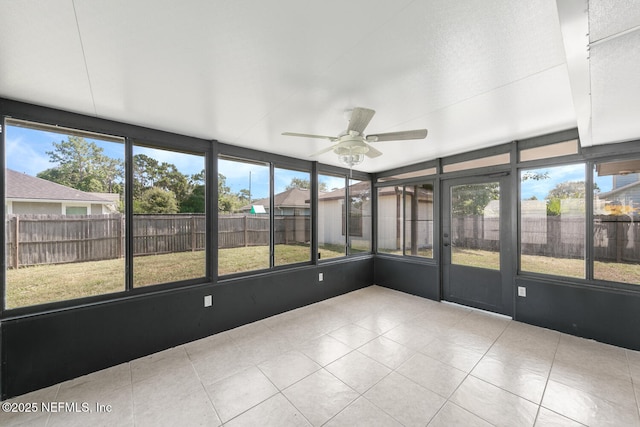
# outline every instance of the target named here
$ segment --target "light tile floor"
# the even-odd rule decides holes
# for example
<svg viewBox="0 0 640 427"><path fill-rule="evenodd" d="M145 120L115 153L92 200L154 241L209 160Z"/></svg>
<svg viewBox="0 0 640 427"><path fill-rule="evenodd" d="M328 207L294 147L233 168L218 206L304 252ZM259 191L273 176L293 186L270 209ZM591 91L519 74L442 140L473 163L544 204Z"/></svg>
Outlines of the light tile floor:
<svg viewBox="0 0 640 427"><path fill-rule="evenodd" d="M0 425L69 426L157 426L161 425L252 426L490 426L640 426L640 353L516 322L506 318L446 303L439 303L376 286L372 286L66 382L10 400L14 402L88 402L92 413L0 413ZM95 404L112 405L111 412L96 412Z"/></svg>

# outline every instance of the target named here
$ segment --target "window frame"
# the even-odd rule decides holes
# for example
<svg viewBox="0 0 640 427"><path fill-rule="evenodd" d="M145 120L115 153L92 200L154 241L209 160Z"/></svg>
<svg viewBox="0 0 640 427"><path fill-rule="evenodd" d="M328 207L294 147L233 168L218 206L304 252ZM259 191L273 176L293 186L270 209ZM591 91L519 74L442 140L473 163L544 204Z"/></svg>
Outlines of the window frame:
<svg viewBox="0 0 640 427"><path fill-rule="evenodd" d="M215 283L223 282L247 276L267 274L277 271L304 266L313 265L317 262L317 246L316 223L317 210L315 201L318 197L313 194L317 192L317 182L316 163L263 152L247 148L220 143L215 143L215 168L214 177L216 190L218 185L218 162L220 158L264 165L269 167L269 221L270 225L269 236L269 267L241 272L235 272L223 275L219 275L219 262L217 240L216 241L216 256L212 267ZM311 184L311 199L310 203L311 223L311 242L310 247L311 255L308 261L279 265L275 265L275 229L274 225L275 217L274 203L275 189L274 180L276 168L309 173ZM218 234L218 228L219 213L217 207L217 191L216 196L212 198L212 203L216 203L215 212L213 219L215 223L215 235Z"/></svg>
<svg viewBox="0 0 640 427"><path fill-rule="evenodd" d="M555 157L518 162L513 165L514 174L517 182L517 264L516 277L544 280L552 284L567 284L606 291L629 292L636 293L640 292L640 284L634 284L598 279L594 277L595 252L593 231L594 219L594 168L596 163L603 163L627 160L631 157L640 159L640 140L598 146L582 147L578 144L578 153ZM520 197L521 191L519 178L521 170L567 165L581 163L585 166L585 271L585 278L580 278L541 273L522 271L520 266L521 246ZM577 130L573 129L516 142L518 150L560 143L565 140L571 140L577 138Z"/></svg>
<svg viewBox="0 0 640 427"><path fill-rule="evenodd" d="M132 230L126 234L127 254L131 253L131 259L127 258L127 287L134 291L140 289L151 288L178 287L207 282L211 281L211 274L209 261L211 250L211 235L208 224L211 214L206 202L210 189L208 185L209 165L208 157L210 151L204 152L170 146L150 140L127 138L125 166L125 192L126 230ZM133 184L135 180L134 161L134 151L135 147L178 153L203 157L205 178L204 177L205 193L205 248L204 252L205 272L204 276L174 281L150 284L136 285L134 278L135 268L134 246L133 223L135 215L133 211L134 207L133 200Z"/></svg>
<svg viewBox="0 0 640 427"><path fill-rule="evenodd" d="M120 123L112 122L97 118L89 117L43 107L13 102L2 102L0 114L0 161L4 166L0 178L0 195L3 199L2 214L4 218L11 208L6 201L6 181L4 169L6 165L6 130L11 121L22 122L25 126L35 130L44 130L57 127L56 132L73 136L84 136L112 142L120 142L124 145L125 228L130 231L133 211L132 200L133 171L132 164L132 146L138 144L154 148L200 155L204 156L205 174L205 200L212 200L210 196L213 146L211 141ZM132 234L125 231L125 274L123 290L115 292L10 308L6 307L6 264L4 260L0 288L0 318L4 319L13 318L119 300L126 298L140 296L212 282L211 268L213 255L211 249L212 240L211 209L208 202L206 212L206 254L206 277L133 288L133 277ZM3 243L0 255L6 260L6 245ZM88 215L92 206L87 206ZM77 206L77 202L69 205Z"/></svg>
<svg viewBox="0 0 640 427"><path fill-rule="evenodd" d="M437 232L438 210L439 204L436 199L439 196L436 190L438 183L436 176L421 176L412 180L392 181L381 181L375 187L376 199L376 229L379 221L380 200L379 199L380 195L378 190L381 188L399 187L402 196L400 200L400 217L394 218L401 223L400 244L398 251L403 252L400 254L379 251L379 235L377 235L376 246L376 255L396 257L405 257L409 259L423 261L430 263L437 263ZM407 197L408 193L407 188L411 187L416 188L425 185L431 185L432 196L431 221L432 225L431 229L432 243L432 256L428 257L407 253L407 240L406 236L407 232L406 226L408 222L418 223L418 219L407 220L407 205L408 201Z"/></svg>
<svg viewBox="0 0 640 427"><path fill-rule="evenodd" d="M348 180L347 175L343 173L338 173L334 170L328 170L324 169L319 171L316 173L318 185L315 187L319 189L316 192L318 199L315 211L316 213L316 224L318 224L320 220L320 209L321 203L319 195L320 180L320 176L325 176L343 180L342 185L345 193L341 201L343 203L337 202L342 205L341 214L341 234L344 238L342 242L343 250L342 255L330 258L321 259L320 254L320 248L319 225L317 225L317 235L315 249L316 255L317 253L319 263L333 261L339 259L343 259L348 256L347 248L346 223L345 219L346 203Z"/></svg>
<svg viewBox="0 0 640 427"><path fill-rule="evenodd" d="M354 170L347 170L343 168L322 164L318 164L316 178L319 180L320 175L324 175L339 178L344 178L344 196L341 200L343 205L342 216L344 219L347 208L350 203L351 196L350 192L351 180L365 181L369 182L370 190L370 208L371 216L369 249L367 251L351 253L348 240L349 226L348 221L346 233L340 234L345 237L344 243L345 251L343 256L317 260L319 264L342 260L346 258L363 257L371 256L375 254L375 230L376 226L375 213L375 182L373 174L370 174ZM316 243L315 248L318 254L318 244ZM364 234L365 227L363 223L362 229ZM317 190L315 194L320 194Z"/></svg>
<svg viewBox="0 0 640 427"><path fill-rule="evenodd" d="M312 168L306 169L302 168L297 165L292 165L290 162L276 161L271 163L271 176L270 178L272 183L271 188L271 194L270 205L271 203L270 215L272 223L271 236L272 257L271 269L275 270L304 265L309 265L314 262L313 257L314 250L313 229L314 198L312 194L315 190ZM276 169L306 173L309 175L310 187L309 214L310 237L309 254L309 260L285 264L276 265L275 259L276 255L275 242L275 216L276 211L275 206L275 187Z"/></svg>
<svg viewBox="0 0 640 427"><path fill-rule="evenodd" d="M640 291L640 283L621 282L605 279L596 278L596 267L595 269L596 256L594 228L595 224L595 203L594 191L596 182L594 171L598 163L607 163L621 161L636 160L640 161L640 150L636 153L631 153L625 157L617 156L603 157L587 161L587 173L590 185L587 186L586 193L589 197L587 204L588 221L587 226L587 236L590 252L589 257L591 261L588 266L588 273L591 281L606 287L609 289L613 288L628 289Z"/></svg>
<svg viewBox="0 0 640 427"><path fill-rule="evenodd" d="M592 258L590 248L588 227L589 219L589 207L592 197L588 195L590 187L592 189L592 180L589 175L588 166L588 162L581 160L566 160L563 162L561 158L554 158L559 161L546 165L550 168L577 165L582 165L584 169L585 195L584 199L585 207L585 213L584 217L585 225L583 228L584 238L584 251L582 261L583 261L584 273L583 277L569 276L563 276L555 274L522 270L522 199L521 195L522 191L522 182L521 175L523 171L535 169L541 169L545 167L538 164L539 162L547 159L532 161L533 166L528 166L528 161L519 166L515 175L518 183L517 188L517 222L518 226L517 241L517 275L527 277L540 277L555 278L560 280L577 281L585 281L589 280L589 264L592 263Z"/></svg>

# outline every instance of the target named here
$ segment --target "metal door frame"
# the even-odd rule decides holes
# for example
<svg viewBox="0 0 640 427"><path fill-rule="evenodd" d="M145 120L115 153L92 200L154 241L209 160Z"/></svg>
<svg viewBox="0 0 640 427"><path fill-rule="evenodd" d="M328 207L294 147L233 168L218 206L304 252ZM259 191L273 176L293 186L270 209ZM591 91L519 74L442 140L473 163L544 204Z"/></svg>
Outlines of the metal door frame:
<svg viewBox="0 0 640 427"><path fill-rule="evenodd" d="M470 176L445 179L440 180L441 188L440 230L439 237L440 242L441 282L442 300L459 303L481 309L492 311L509 316L513 316L513 301L514 297L513 280L513 262L514 250L511 233L513 217L512 213L513 205L512 183L508 172L499 174ZM500 268L499 272L500 278L500 305L495 305L452 297L451 292L450 274L451 262L450 242L451 232L451 188L458 185L485 183L498 182L500 186ZM484 269L477 267L459 266L468 269L476 269L481 275L483 270L489 272L498 272L498 270Z"/></svg>

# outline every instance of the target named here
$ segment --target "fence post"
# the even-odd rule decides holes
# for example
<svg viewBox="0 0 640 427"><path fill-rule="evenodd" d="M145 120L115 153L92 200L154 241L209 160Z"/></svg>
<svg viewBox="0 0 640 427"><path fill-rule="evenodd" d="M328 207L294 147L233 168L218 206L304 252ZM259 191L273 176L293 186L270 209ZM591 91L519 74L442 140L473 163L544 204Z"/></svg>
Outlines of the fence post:
<svg viewBox="0 0 640 427"><path fill-rule="evenodd" d="M117 254L118 258L124 257L124 241L123 243L124 235L123 231L124 229L124 225L125 219L124 215L118 215L117 226Z"/></svg>
<svg viewBox="0 0 640 427"><path fill-rule="evenodd" d="M191 246L192 252L196 252L196 219L195 215L191 215Z"/></svg>
<svg viewBox="0 0 640 427"><path fill-rule="evenodd" d="M623 244L624 238L624 224L619 221L621 217L615 217L615 222L614 222L616 230L616 262L621 262L624 254L623 250L624 248Z"/></svg>
<svg viewBox="0 0 640 427"><path fill-rule="evenodd" d="M13 229L14 235L14 248L15 250L13 263L16 270L19 266L19 217L16 215L13 220L14 224L14 231Z"/></svg>
<svg viewBox="0 0 640 427"><path fill-rule="evenodd" d="M245 214L243 218L244 234L244 246L247 247L248 245L248 231L247 226L248 222L247 219L247 215Z"/></svg>
<svg viewBox="0 0 640 427"><path fill-rule="evenodd" d="M284 223L284 244L287 245L289 244L289 238L288 240L290 229L289 224L288 217L283 217Z"/></svg>

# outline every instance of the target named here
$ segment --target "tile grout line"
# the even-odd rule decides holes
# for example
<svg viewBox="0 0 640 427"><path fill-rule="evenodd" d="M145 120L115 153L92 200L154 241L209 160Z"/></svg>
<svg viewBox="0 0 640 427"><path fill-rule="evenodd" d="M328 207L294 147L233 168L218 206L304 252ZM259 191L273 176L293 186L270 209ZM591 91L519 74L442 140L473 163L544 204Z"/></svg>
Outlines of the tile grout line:
<svg viewBox="0 0 640 427"><path fill-rule="evenodd" d="M419 350L415 350L409 347L390 338L384 337L395 343L409 349L414 353L408 359L401 363L382 379L378 383L389 376L393 373L397 374L419 386L427 390L432 392L437 395L439 394L417 383L412 379L408 377L397 371L400 367L404 365L407 361L412 359L417 354L424 354ZM424 310L423 312L404 321L389 330L395 329L397 327L405 325L414 320L428 311L429 310ZM449 403L449 397L444 398L444 402L427 422L427 426L441 411L448 401ZM386 413L399 423L402 424L401 422L382 408L378 407L374 402L372 402L363 395L364 398L371 403L376 407ZM463 316L455 322L451 325L454 326L463 320L471 312L469 312L464 316ZM437 338L432 338L429 342L425 347L435 340ZM385 335L383 334L378 336L381 337ZM454 390L451 395L456 391ZM423 356L431 357L427 355ZM452 368L459 369L454 367Z"/></svg>
<svg viewBox="0 0 640 427"><path fill-rule="evenodd" d="M472 375L471 373L475 368L486 356L490 350L495 344L503 335L510 325L507 325L499 335L493 342L491 346L484 352L482 356L473 366L458 385L448 397L436 415L432 419L437 415L448 402L459 407L488 423L492 425L494 424L492 423L481 416L461 406L450 400L463 383L471 376L480 380L485 381ZM454 326L460 323L474 311L469 311L469 313L461 318L458 322L454 323L453 327ZM503 390L502 388L498 387L499 389ZM494 384L488 383L492 385Z"/></svg>
<svg viewBox="0 0 640 427"><path fill-rule="evenodd" d="M631 370L631 362L629 358L629 352L626 348L625 351L625 356L627 361L627 365L632 386L632 390L634 394L634 396L636 400L636 404L639 418L640 418L640 399L638 395L638 391L636 391L636 386Z"/></svg>
<svg viewBox="0 0 640 427"><path fill-rule="evenodd" d="M360 348L383 335L379 334L375 339L368 341L332 362L326 365L328 365L354 352L357 352L363 356L368 358L391 370L362 393L361 393L354 389L328 370L323 367L326 371L351 389L358 393L358 397L351 402L341 410L324 423L322 424L324 425L328 423L338 415L354 404L358 399L362 398L364 399L375 407L383 412L399 423L403 424L393 416L370 400L364 395L366 393L381 382L390 375L395 372L395 370L357 350Z"/></svg>
<svg viewBox="0 0 640 427"><path fill-rule="evenodd" d="M550 378L553 368L562 337L559 333L551 365L547 377L541 398L536 415L534 421L534 426L537 421L542 408L549 410L551 410L547 408L542 406L546 392L547 387L550 380ZM570 420L572 418L566 417ZM563 416L565 415L559 414Z"/></svg>
<svg viewBox="0 0 640 427"><path fill-rule="evenodd" d="M195 366L189 352L185 345L184 349L191 366L197 377L201 387L204 391L215 414L220 422L220 426L223 426L224 424L220 415L212 400L212 399L205 385L202 380L202 379Z"/></svg>
<svg viewBox="0 0 640 427"><path fill-rule="evenodd" d="M54 400L57 401L57 398L60 391L61 383L58 383L57 386L56 392L54 396ZM52 412L49 412L47 416L47 418L45 422L45 426L48 426L50 422Z"/></svg>
<svg viewBox="0 0 640 427"><path fill-rule="evenodd" d="M558 378L553 381L563 386L594 397L612 405L616 405L619 403L609 397L599 396L594 394L590 391L580 388L563 380L562 378ZM560 333L560 337L559 344L563 337L569 337L566 339L573 339L584 340L588 342L593 342L599 344L607 344L581 337L569 335L570 334ZM636 405L638 401L633 384L633 380L630 374L630 368L628 371L630 384L636 400ZM581 424L582 426L582 423L568 416L546 407L544 408ZM625 351L625 359L628 363L627 349L619 347L621 349ZM604 378L603 374L599 373L595 375L602 380ZM626 381L619 378L616 380ZM555 354L554 356L554 364L555 362ZM638 408L639 414L640 412L640 408Z"/></svg>
<svg viewBox="0 0 640 427"><path fill-rule="evenodd" d="M132 413L131 417L133 422L133 426L135 427L136 423L136 418L135 403L133 389L134 385L133 384L133 375L131 366L131 362L127 362L128 369L129 373L130 388L131 402L131 409Z"/></svg>

